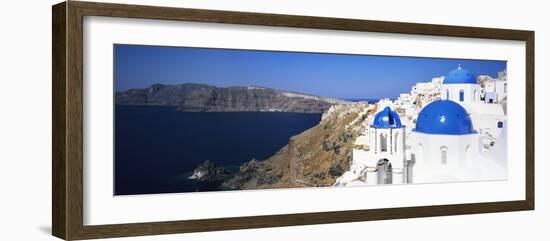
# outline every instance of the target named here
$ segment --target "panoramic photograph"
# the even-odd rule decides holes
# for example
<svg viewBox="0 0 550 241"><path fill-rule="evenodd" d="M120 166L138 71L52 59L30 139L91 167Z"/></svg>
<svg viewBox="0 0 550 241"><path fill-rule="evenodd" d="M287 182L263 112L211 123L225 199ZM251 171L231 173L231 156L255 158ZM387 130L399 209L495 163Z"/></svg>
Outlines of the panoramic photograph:
<svg viewBox="0 0 550 241"><path fill-rule="evenodd" d="M345 187L380 185L407 185L416 184L507 180L507 61L325 53L317 53L114 44L114 195L152 194L286 188Z"/></svg>

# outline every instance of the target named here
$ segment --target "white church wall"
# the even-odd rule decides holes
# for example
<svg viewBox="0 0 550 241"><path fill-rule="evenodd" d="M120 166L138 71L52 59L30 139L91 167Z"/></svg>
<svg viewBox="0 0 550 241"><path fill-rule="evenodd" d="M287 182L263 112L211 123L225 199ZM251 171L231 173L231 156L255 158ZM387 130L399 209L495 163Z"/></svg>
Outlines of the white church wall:
<svg viewBox="0 0 550 241"><path fill-rule="evenodd" d="M443 84L441 88L440 96L441 94L441 99L446 100L451 100L460 104L465 103L477 102L480 101L481 91L481 86L477 84ZM463 98L461 101L460 94L463 90Z"/></svg>
<svg viewBox="0 0 550 241"><path fill-rule="evenodd" d="M351 170L358 169L362 169L362 168L367 166L367 161L370 156L368 153L368 151L359 149L353 149L352 153L353 159Z"/></svg>
<svg viewBox="0 0 550 241"><path fill-rule="evenodd" d="M459 135L437 135L412 132L412 152L415 156L413 183L421 183L442 181L443 176L449 176L449 182L462 177L458 174L448 175L441 175L444 173L452 173L457 170L473 167L474 158L479 155L479 143L477 134Z"/></svg>

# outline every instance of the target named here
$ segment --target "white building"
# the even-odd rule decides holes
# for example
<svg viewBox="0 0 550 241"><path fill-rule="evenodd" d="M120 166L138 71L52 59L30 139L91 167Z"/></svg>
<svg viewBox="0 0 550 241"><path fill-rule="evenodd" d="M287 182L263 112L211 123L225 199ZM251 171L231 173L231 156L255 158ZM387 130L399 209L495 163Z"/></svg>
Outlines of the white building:
<svg viewBox="0 0 550 241"><path fill-rule="evenodd" d="M433 79L429 82L420 82L416 84L412 87L411 91L411 95L415 97L419 95L429 95L434 94L439 92L440 90L441 85L445 77L441 76L442 77L438 77L432 78Z"/></svg>
<svg viewBox="0 0 550 241"><path fill-rule="evenodd" d="M450 72L444 79L441 89L441 99L446 100L451 100L459 104L467 110L471 117L475 130L491 139L496 139L500 134L506 120L504 109L500 103L506 96L505 88L506 84L505 79L497 80L482 75L479 79L483 84L479 84L475 75L459 66L458 68Z"/></svg>
<svg viewBox="0 0 550 241"><path fill-rule="evenodd" d="M507 95L507 89L506 72L502 72L497 80L489 76L480 76L479 81L482 87L483 91L481 99L486 103L501 103Z"/></svg>

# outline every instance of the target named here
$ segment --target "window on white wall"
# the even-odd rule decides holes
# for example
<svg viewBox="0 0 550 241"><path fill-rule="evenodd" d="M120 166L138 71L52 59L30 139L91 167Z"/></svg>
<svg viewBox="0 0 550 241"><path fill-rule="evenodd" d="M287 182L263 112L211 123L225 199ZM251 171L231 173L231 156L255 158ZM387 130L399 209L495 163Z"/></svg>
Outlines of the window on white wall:
<svg viewBox="0 0 550 241"><path fill-rule="evenodd" d="M447 152L448 148L446 146L442 146L440 149L441 153L441 163L443 164L447 164Z"/></svg>

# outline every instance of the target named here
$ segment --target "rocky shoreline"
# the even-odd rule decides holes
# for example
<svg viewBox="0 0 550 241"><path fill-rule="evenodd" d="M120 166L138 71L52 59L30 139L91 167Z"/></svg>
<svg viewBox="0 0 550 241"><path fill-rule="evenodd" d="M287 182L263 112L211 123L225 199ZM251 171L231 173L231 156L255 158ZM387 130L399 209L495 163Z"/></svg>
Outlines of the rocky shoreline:
<svg viewBox="0 0 550 241"><path fill-rule="evenodd" d="M220 190L234 190L303 187L332 186L337 178L343 174L349 168L354 139L363 131L365 118L372 113L368 112L368 102L355 103L334 105L324 113L322 119L319 124L289 139L289 143L282 148L270 158L263 160L252 160L241 164L237 172L230 173L217 166L209 161L198 166L194 173L200 173L203 181L220 181Z"/></svg>
<svg viewBox="0 0 550 241"><path fill-rule="evenodd" d="M209 160L205 160L205 161L198 165L194 170L192 175L187 178L191 179L195 179L199 181L208 182L215 182L222 181L230 177L231 173L224 168L217 165L213 162Z"/></svg>

